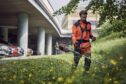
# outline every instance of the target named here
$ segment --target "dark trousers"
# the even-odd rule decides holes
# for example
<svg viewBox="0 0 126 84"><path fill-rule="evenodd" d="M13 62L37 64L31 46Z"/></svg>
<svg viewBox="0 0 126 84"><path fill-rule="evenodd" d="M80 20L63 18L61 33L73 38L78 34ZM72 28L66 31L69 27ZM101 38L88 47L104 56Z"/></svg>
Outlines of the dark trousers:
<svg viewBox="0 0 126 84"><path fill-rule="evenodd" d="M87 72L88 71L90 67L91 63L91 54L85 54L85 56L84 60L85 58L84 62L85 60L84 67ZM79 61L82 56L81 54L74 53L74 64L73 65L75 69L78 65ZM81 53L80 49L74 48L74 51L77 52Z"/></svg>

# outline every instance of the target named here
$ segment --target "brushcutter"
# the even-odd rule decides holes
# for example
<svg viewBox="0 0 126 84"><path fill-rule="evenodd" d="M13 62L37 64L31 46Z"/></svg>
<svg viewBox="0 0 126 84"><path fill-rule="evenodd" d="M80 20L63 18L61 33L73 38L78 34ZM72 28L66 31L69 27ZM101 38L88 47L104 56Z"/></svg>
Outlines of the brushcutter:
<svg viewBox="0 0 126 84"><path fill-rule="evenodd" d="M63 44L58 44L60 45L56 46L59 50L66 52L71 52L75 53L79 55L82 55L80 53L71 49L70 49Z"/></svg>

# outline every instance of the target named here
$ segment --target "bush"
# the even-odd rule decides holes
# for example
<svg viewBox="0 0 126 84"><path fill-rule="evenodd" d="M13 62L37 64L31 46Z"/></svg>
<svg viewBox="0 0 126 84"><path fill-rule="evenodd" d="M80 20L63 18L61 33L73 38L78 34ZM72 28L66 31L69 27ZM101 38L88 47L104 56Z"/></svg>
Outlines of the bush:
<svg viewBox="0 0 126 84"><path fill-rule="evenodd" d="M114 39L110 40L104 40L100 42L100 41L95 43L93 46L93 53L94 59L98 61L100 63L94 64L93 62L94 66L98 66L96 67L98 68L96 73L100 73L96 75L99 77L103 77L104 78L103 81L105 81L101 84L125 84L126 82L126 78L124 77L126 74L126 67L125 69L126 61L125 62L126 58L125 56L126 54L125 50L126 48L125 44L126 46L126 38L116 38L113 40Z"/></svg>
<svg viewBox="0 0 126 84"><path fill-rule="evenodd" d="M100 32L100 37L104 37L109 35L113 33L115 33L122 32L122 36L125 37L126 35L126 21L116 20L118 21L114 21L111 25L111 23L107 22L100 27L102 29L98 32Z"/></svg>

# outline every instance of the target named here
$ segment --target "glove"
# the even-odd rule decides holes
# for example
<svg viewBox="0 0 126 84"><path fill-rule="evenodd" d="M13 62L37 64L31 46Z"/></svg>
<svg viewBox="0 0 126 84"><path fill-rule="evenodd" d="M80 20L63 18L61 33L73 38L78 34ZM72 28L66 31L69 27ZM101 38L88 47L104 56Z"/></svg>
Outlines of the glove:
<svg viewBox="0 0 126 84"><path fill-rule="evenodd" d="M76 48L79 48L80 46L79 42L76 41L74 44L75 49Z"/></svg>
<svg viewBox="0 0 126 84"><path fill-rule="evenodd" d="M96 39L96 37L92 37L92 41L95 41Z"/></svg>

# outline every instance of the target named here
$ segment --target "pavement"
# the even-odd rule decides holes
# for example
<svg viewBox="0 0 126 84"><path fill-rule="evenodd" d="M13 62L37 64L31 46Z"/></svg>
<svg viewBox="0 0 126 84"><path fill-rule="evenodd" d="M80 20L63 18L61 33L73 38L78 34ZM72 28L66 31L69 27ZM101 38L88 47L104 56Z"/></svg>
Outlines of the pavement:
<svg viewBox="0 0 126 84"><path fill-rule="evenodd" d="M4 57L0 59L0 61L5 60L19 60L32 59L36 59L46 57L50 57L48 56L21 56L19 57Z"/></svg>

